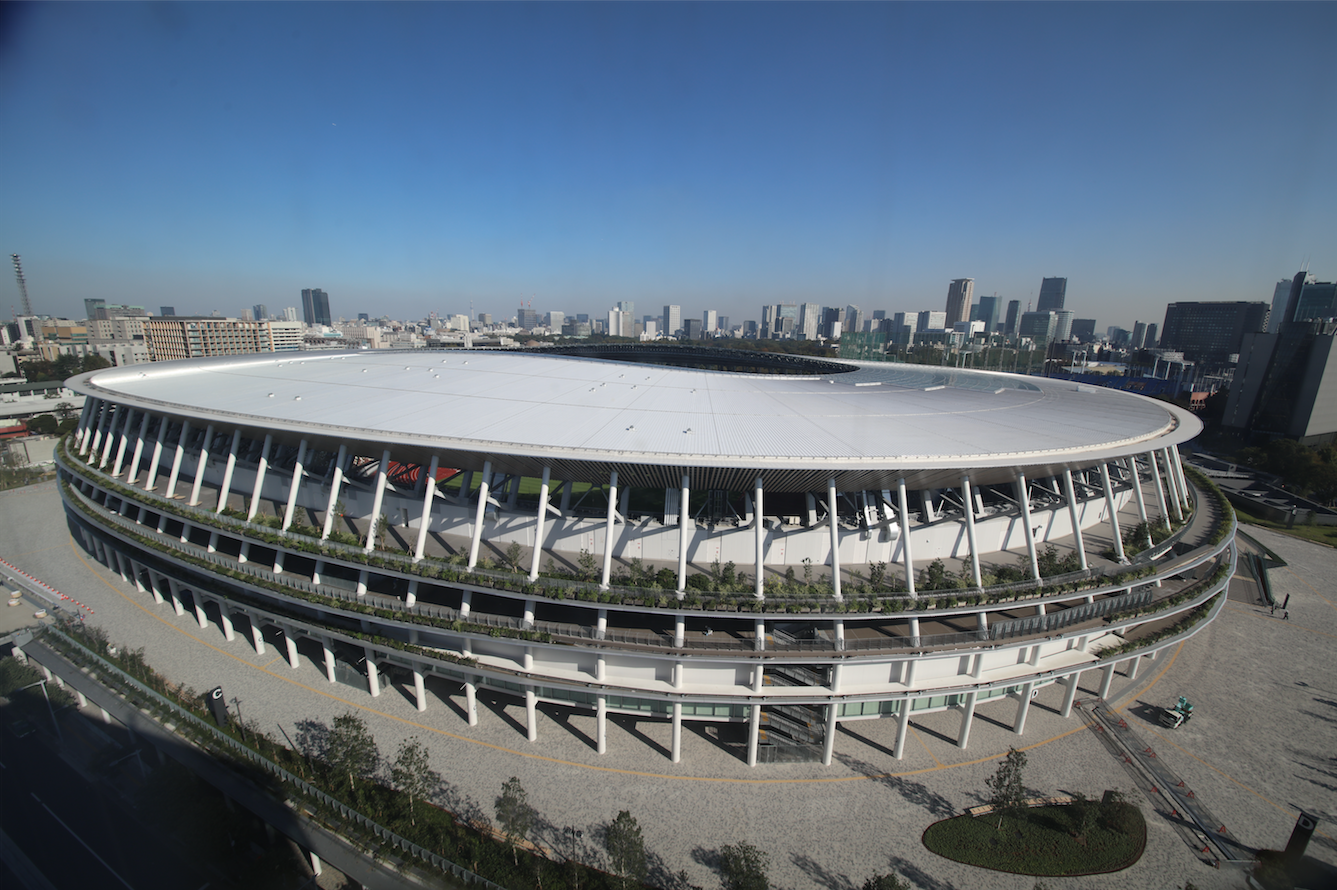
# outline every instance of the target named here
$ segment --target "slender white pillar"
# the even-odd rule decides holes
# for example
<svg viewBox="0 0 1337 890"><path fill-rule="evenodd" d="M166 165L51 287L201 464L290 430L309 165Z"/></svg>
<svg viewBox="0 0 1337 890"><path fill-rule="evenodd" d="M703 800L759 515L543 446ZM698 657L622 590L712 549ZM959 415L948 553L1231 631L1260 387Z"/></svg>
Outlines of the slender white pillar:
<svg viewBox="0 0 1337 890"><path fill-rule="evenodd" d="M478 712L476 694L476 683L467 681L464 685L466 697L466 709L467 721L469 726L478 726Z"/></svg>
<svg viewBox="0 0 1337 890"><path fill-rule="evenodd" d="M184 615L184 610L178 590L176 581L169 577L168 582L169 593L175 615L179 617Z"/></svg>
<svg viewBox="0 0 1337 890"><path fill-rule="evenodd" d="M760 729L760 705L755 704L751 706L749 726L747 757L747 763L749 767L755 767L757 763L757 757Z"/></svg>
<svg viewBox="0 0 1337 890"><path fill-rule="evenodd" d="M176 488L187 442L190 434L190 420L183 420L174 455L168 482L164 492L165 497L170 499L176 497Z"/></svg>
<svg viewBox="0 0 1337 890"><path fill-rule="evenodd" d="M485 514L489 493L489 488L492 475L492 465L490 460L485 461L481 477L474 523L467 566L469 570L473 570L477 564L483 529Z"/></svg>
<svg viewBox="0 0 1337 890"><path fill-rule="evenodd" d="M763 500L763 478L759 475L755 481L753 522L755 551L754 566L755 571L754 592L757 599L764 600L764 548L765 534Z"/></svg>
<svg viewBox="0 0 1337 890"><path fill-rule="evenodd" d="M199 503L199 496L209 457L209 450L215 431L214 424L210 423L206 427L198 457L188 505L196 507Z"/></svg>
<svg viewBox="0 0 1337 890"><path fill-rule="evenodd" d="M94 432L91 445L88 451L90 464L96 458L101 441L106 435L108 426L111 422L113 412L111 404L102 399L99 422Z"/></svg>
<svg viewBox="0 0 1337 890"><path fill-rule="evenodd" d="M431 459L429 469L425 477L424 488L425 492L414 554L414 562L420 562L424 557L425 545L431 521L432 506L437 486L437 475L439 467L439 457L434 454Z"/></svg>
<svg viewBox="0 0 1337 890"><path fill-rule="evenodd" d="M1019 472L1016 477L1016 485L1024 526L1024 533L1033 579L1038 581L1041 577L1039 571L1036 547L1031 526L1031 515L1028 492L1028 485L1024 473Z"/></svg>
<svg viewBox="0 0 1337 890"><path fill-rule="evenodd" d="M526 720L527 735L528 741L533 742L537 741L536 695L531 686L525 688Z"/></svg>
<svg viewBox="0 0 1337 890"><path fill-rule="evenodd" d="M607 753L607 715L606 696L601 694L596 697L596 752L601 755Z"/></svg>
<svg viewBox="0 0 1337 890"><path fill-rule="evenodd" d="M227 508L230 490L237 459L241 437L241 428L234 430L226 462L215 509L215 513L220 513Z"/></svg>
<svg viewBox="0 0 1337 890"><path fill-rule="evenodd" d="M1107 700L1110 694L1111 689L1115 674L1116 664L1112 662L1103 668L1103 674L1099 693L1099 697L1103 700Z"/></svg>
<svg viewBox="0 0 1337 890"><path fill-rule="evenodd" d="M332 683L336 682L336 663L335 654L329 640L323 640L322 643L325 669L328 682Z"/></svg>
<svg viewBox="0 0 1337 890"><path fill-rule="evenodd" d="M680 600L685 594L691 519L689 513L690 499L690 476L683 474L680 494L679 517L679 546L677 580L677 593Z"/></svg>
<svg viewBox="0 0 1337 890"><path fill-rule="evenodd" d="M1024 730L1033 692L1036 684L1032 681L1022 685L1018 707L1013 729L1014 733L1018 735L1024 734Z"/></svg>
<svg viewBox="0 0 1337 890"><path fill-rule="evenodd" d="M674 702L672 708L671 762L676 763L681 762L682 711L682 702Z"/></svg>
<svg viewBox="0 0 1337 890"><path fill-rule="evenodd" d="M1139 671L1140 657L1135 656L1126 663L1125 675L1131 680L1136 679Z"/></svg>
<svg viewBox="0 0 1337 890"><path fill-rule="evenodd" d="M1081 569L1088 569L1087 557L1085 552L1074 485L1070 468L1063 471L1063 478L1076 550L1079 556Z"/></svg>
<svg viewBox="0 0 1337 890"><path fill-rule="evenodd" d="M1176 476L1177 483L1185 508L1188 509L1190 499L1188 491L1188 483L1184 472L1181 457L1177 445L1172 445L1167 448L1167 454L1172 458L1172 462Z"/></svg>
<svg viewBox="0 0 1337 890"><path fill-rule="evenodd" d="M151 414L145 410L142 414L139 432L136 438L136 442L130 466L126 478L126 483L132 485L137 479L149 423L151 419Z"/></svg>
<svg viewBox="0 0 1337 890"><path fill-rule="evenodd" d="M364 546L364 552L371 553L375 548L376 535L378 531L384 533L384 529L380 529L381 521L381 512L385 489L387 482L390 457L390 449L384 449L381 458L377 474L371 514L368 526L367 539Z"/></svg>
<svg viewBox="0 0 1337 890"><path fill-rule="evenodd" d="M207 615L202 601L197 591L192 591L192 600L198 625L202 630L208 627Z"/></svg>
<svg viewBox="0 0 1337 890"><path fill-rule="evenodd" d="M916 596L916 592L911 540L907 492L905 479L901 477L898 481L898 509L901 532L902 552L908 595L913 598Z"/></svg>
<svg viewBox="0 0 1337 890"><path fill-rule="evenodd" d="M839 703L833 701L827 705L826 721L822 762L824 766L830 766L833 756L834 744L837 728Z"/></svg>
<svg viewBox="0 0 1337 890"><path fill-rule="evenodd" d="M618 475L616 471L612 471L610 475L601 579L600 584L600 589L607 590L610 584L612 559L617 535L616 522L618 514L616 509L618 485Z"/></svg>
<svg viewBox="0 0 1337 890"><path fill-rule="evenodd" d="M1123 563L1127 561L1125 556L1117 514L1117 506L1114 499L1107 463L1100 463L1100 473L1107 511L1114 543L1114 549L1117 562Z"/></svg>
<svg viewBox="0 0 1337 890"><path fill-rule="evenodd" d="M290 668L295 669L300 668L299 656L296 641L293 636L293 632L289 629L285 628L283 632L286 646L287 657Z"/></svg>
<svg viewBox="0 0 1337 890"><path fill-rule="evenodd" d="M343 468L348 455L347 445L341 443L335 462L332 475L331 489L324 518L321 540L327 540L332 532L335 520L335 513L343 477Z"/></svg>
<svg viewBox="0 0 1337 890"><path fill-rule="evenodd" d="M156 605L160 605L164 603L164 599L161 593L161 576L156 576L160 579L155 582L155 573L150 570L148 574L149 584L149 590L153 597Z"/></svg>
<svg viewBox="0 0 1337 890"><path fill-rule="evenodd" d="M265 643L263 637L262 629L252 616L250 620L253 644L256 651L257 655L262 656L266 653Z"/></svg>
<svg viewBox="0 0 1337 890"><path fill-rule="evenodd" d="M1156 493L1161 517L1168 528L1169 525L1169 510L1159 472L1155 450L1146 453L1145 457L1148 462Z"/></svg>
<svg viewBox="0 0 1337 890"><path fill-rule="evenodd" d="M897 733L893 751L894 758L898 760L903 759L905 743L910 729L909 723L913 700L908 698L901 701L897 721Z"/></svg>
<svg viewBox="0 0 1337 890"><path fill-rule="evenodd" d="M1064 698L1060 713L1060 716L1065 719L1070 718L1077 693L1081 674L1078 672L1070 675L1064 680L1065 686Z"/></svg>
<svg viewBox="0 0 1337 890"><path fill-rule="evenodd" d="M119 426L123 427L126 421L129 408L125 406L117 406L113 413L103 438L100 459L98 464L99 468L105 468L109 460L111 451L116 438L115 434Z"/></svg>
<svg viewBox="0 0 1337 890"><path fill-rule="evenodd" d="M977 691L973 690L965 694L965 701L962 706L962 718L957 742L958 748L963 750L967 748L978 695Z"/></svg>
<svg viewBox="0 0 1337 890"><path fill-rule="evenodd" d="M415 578L409 581L405 599L405 606L412 609L416 604L416 596L419 584L419 580Z"/></svg>
<svg viewBox="0 0 1337 890"><path fill-rule="evenodd" d="M982 588L982 579L976 535L974 504L973 495L968 475L962 475L961 480L961 488L967 533L968 544L970 551L973 586L977 588Z"/></svg>
<svg viewBox="0 0 1337 890"><path fill-rule="evenodd" d="M833 599L839 600L843 599L841 589L841 574L839 550L839 531L836 481L834 477L828 479L827 494L829 521Z"/></svg>
<svg viewBox="0 0 1337 890"><path fill-rule="evenodd" d="M1165 463L1165 472L1167 496L1170 501L1174 519L1178 521L1183 521L1183 514L1181 506L1183 499L1183 492L1179 490L1168 449L1161 451L1161 456Z"/></svg>
<svg viewBox="0 0 1337 890"><path fill-rule="evenodd" d="M308 447L308 440L304 438L300 440L297 458L293 469L290 487L281 526L282 530L286 531L292 523L294 515L297 495L304 476L304 464Z"/></svg>
<svg viewBox="0 0 1337 890"><path fill-rule="evenodd" d="M1139 516L1139 520L1146 530L1147 534L1147 546L1151 547L1153 543L1141 482L1140 474L1137 465L1136 457L1130 456L1127 460L1127 465L1129 470Z"/></svg>
<svg viewBox="0 0 1337 890"><path fill-rule="evenodd" d="M130 435L130 428L134 415L133 409L127 409L127 416L125 421L121 427L115 458L113 463L112 476L119 476L122 466L124 456Z"/></svg>
<svg viewBox="0 0 1337 890"><path fill-rule="evenodd" d="M415 697L417 711L424 712L427 708L427 703L424 674L419 670L413 670L414 679Z"/></svg>
<svg viewBox="0 0 1337 890"><path fill-rule="evenodd" d="M144 490L151 491L155 488L166 433L170 424L170 418L166 415L161 415L159 422L159 427L145 481Z"/></svg>
<svg viewBox="0 0 1337 890"><path fill-rule="evenodd" d="M97 400L91 396L86 398L72 441L76 453L82 453L82 446L87 434L89 421L93 414L94 405Z"/></svg>
<svg viewBox="0 0 1337 890"><path fill-rule="evenodd" d="M375 653L369 649L365 651L365 661L367 669L369 692L372 697L378 697L381 693L381 685L379 679L379 670L375 660Z"/></svg>
<svg viewBox="0 0 1337 890"><path fill-rule="evenodd" d="M219 601L220 621L224 633L225 641L232 642L235 638L235 634L233 624L227 607L225 603Z"/></svg>
<svg viewBox="0 0 1337 890"><path fill-rule="evenodd" d="M247 521L253 520L259 509L264 480L267 472L270 452L273 441L273 434L266 434L258 464L256 475L247 515Z"/></svg>
<svg viewBox="0 0 1337 890"><path fill-rule="evenodd" d="M549 466L545 465L542 475L536 517L535 537L528 579L532 582L537 581L541 565L550 483L551 470Z"/></svg>

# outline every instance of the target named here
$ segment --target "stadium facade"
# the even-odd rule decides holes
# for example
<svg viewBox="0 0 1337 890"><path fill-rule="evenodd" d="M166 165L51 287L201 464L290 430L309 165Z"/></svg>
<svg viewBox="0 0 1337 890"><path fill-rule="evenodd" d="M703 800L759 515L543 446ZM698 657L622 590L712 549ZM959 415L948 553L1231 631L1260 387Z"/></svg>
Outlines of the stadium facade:
<svg viewBox="0 0 1337 890"><path fill-rule="evenodd" d="M293 668L309 657L334 680L354 678L377 696L387 681L413 685L419 708L462 691L469 724L477 723L479 691L524 699L531 742L539 706L587 709L597 714L597 749L603 754L610 713L672 721L672 760L680 759L682 722L697 721L751 764L805 756L830 762L840 721L896 718L898 758L914 712L959 710L959 745L966 746L976 708L986 702L1020 734L1037 688L1062 683L1064 716L1070 714L1082 674L1095 670L1104 696L1114 676L1197 632L1219 610L1235 561L1233 517L1186 476L1176 447L1201 430L1191 413L1138 395L1055 380L925 367L631 347L577 355L439 350L206 359L94 371L69 382L88 399L78 428L57 453L76 538L144 594L256 646L282 645Z"/></svg>

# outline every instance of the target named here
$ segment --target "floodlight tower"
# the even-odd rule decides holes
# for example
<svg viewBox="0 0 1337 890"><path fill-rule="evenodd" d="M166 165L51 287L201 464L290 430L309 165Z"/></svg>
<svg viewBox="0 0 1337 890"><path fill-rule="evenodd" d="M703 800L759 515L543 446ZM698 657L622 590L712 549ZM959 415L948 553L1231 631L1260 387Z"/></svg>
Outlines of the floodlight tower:
<svg viewBox="0 0 1337 890"><path fill-rule="evenodd" d="M22 302L23 315L32 317L33 313L26 287L26 282L22 268L20 254L11 255L21 296Z"/></svg>

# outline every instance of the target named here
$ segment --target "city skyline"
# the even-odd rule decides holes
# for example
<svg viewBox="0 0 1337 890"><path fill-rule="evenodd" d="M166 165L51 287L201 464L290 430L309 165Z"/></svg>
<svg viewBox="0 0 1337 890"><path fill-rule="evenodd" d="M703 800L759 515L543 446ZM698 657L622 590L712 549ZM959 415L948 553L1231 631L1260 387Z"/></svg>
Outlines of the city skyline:
<svg viewBox="0 0 1337 890"><path fill-rule="evenodd" d="M952 279L974 278L976 295L1036 305L1042 278L1067 278L1066 308L1103 326L1162 321L1168 302L1269 300L1277 282L1306 264L1326 281L1337 271L1337 242L1327 210L1337 195L1337 171L1322 159L1337 133L1324 41L1337 24L1333 5L504 5L207 5L180 7L69 4L10 7L0 113L17 134L4 151L12 171L0 240L22 257L35 312L77 319L86 299L234 316L252 305L295 306L313 282L329 293L333 316L514 315L518 306L599 316L621 301L762 322L762 304L791 303L906 312L942 309ZM955 45L960 64L942 66L941 41ZM12 278L0 310L20 303Z"/></svg>

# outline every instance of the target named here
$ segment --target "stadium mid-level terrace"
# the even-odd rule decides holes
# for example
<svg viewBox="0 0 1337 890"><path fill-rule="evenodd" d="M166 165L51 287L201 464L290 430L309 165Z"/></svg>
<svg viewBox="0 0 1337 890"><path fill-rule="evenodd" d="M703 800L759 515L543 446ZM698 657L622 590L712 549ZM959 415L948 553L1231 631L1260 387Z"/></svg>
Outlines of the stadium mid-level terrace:
<svg viewBox="0 0 1337 890"><path fill-rule="evenodd" d="M807 756L831 761L837 721L895 717L899 758L912 711L959 709L959 744L966 746L976 706L990 699L1021 734L1035 688L1059 681L1070 713L1081 672L1099 669L1106 692L1114 674L1193 634L1219 610L1234 563L1233 518L1210 490L1190 484L1176 449L1201 429L1194 416L1168 403L1062 381L925 367L674 352L673 366L636 347L614 357L483 351L377 352L195 360L94 371L69 382L88 398L79 426L58 452L68 510L81 542L145 594L264 648L264 630L278 631L294 668L305 650L335 680L360 674L374 696L387 678L413 684L420 709L428 707L433 676L463 687L471 725L479 687L525 699L532 741L537 703L594 710L602 754L608 712L672 720L672 759L679 759L682 720L706 721L749 762Z"/></svg>

